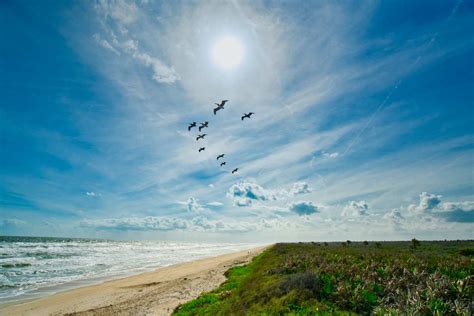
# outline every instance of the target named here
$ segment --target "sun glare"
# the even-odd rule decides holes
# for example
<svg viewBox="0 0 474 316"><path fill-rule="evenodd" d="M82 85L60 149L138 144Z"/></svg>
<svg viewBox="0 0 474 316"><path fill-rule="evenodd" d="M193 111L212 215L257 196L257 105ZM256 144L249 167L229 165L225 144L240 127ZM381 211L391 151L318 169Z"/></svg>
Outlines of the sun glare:
<svg viewBox="0 0 474 316"><path fill-rule="evenodd" d="M232 37L224 37L217 41L214 46L212 50L212 57L215 64L222 68L227 70L232 69L238 66L242 61L244 54L244 48L240 40L236 38Z"/></svg>

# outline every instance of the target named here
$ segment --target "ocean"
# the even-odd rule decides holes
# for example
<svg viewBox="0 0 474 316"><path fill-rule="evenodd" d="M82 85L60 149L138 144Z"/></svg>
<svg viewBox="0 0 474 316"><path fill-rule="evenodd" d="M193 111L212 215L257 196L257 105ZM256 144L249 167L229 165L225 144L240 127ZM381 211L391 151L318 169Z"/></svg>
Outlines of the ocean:
<svg viewBox="0 0 474 316"><path fill-rule="evenodd" d="M121 241L90 239L34 237L20 237L0 236L0 303L43 296L63 290L101 282L107 280L152 270L156 268L216 255L252 248L256 246L251 244L223 243L162 242L158 241Z"/></svg>

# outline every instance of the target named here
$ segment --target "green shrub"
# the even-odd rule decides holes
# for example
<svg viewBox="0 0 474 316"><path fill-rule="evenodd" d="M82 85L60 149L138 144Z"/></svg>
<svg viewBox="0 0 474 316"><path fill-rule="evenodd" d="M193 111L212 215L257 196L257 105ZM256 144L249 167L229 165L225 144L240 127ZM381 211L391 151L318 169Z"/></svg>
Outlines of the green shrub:
<svg viewBox="0 0 474 316"><path fill-rule="evenodd" d="M228 280L217 289L177 308L174 314L183 315L324 315L330 314L347 315L351 313L385 315L413 314L417 315L450 314L469 314L469 305L473 296L474 265L470 257L474 248L474 241L434 242L423 241L423 247L418 247L416 252L411 249L411 242L400 242L375 243L375 247L366 248L365 243L354 243L349 247L334 243L327 247L315 247L313 243L277 244L257 257L248 265L230 269L227 274Z"/></svg>
<svg viewBox="0 0 474 316"><path fill-rule="evenodd" d="M465 256L474 256L474 249L468 248L464 249L462 249L459 251L460 255Z"/></svg>

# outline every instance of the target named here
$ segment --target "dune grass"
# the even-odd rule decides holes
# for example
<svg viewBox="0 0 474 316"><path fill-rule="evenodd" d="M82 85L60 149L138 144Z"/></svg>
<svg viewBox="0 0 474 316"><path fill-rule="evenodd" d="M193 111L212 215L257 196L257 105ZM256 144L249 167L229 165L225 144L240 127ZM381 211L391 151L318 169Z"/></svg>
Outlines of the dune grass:
<svg viewBox="0 0 474 316"><path fill-rule="evenodd" d="M354 242L334 243L299 243L277 244L256 257L248 265L231 268L226 275L228 279L218 288L178 307L175 311L175 315L315 315L333 313L341 315L366 314L394 315L402 313L407 314L451 314L470 315L474 296L474 260L473 256L474 242L470 241L435 242L419 242L415 240L410 242L358 243Z"/></svg>

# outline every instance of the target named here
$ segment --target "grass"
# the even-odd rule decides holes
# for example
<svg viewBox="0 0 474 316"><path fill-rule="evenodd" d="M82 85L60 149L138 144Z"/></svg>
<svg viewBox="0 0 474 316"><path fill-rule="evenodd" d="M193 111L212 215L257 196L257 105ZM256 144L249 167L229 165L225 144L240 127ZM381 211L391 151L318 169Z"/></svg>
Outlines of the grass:
<svg viewBox="0 0 474 316"><path fill-rule="evenodd" d="M231 268L226 274L227 280L218 288L178 307L175 311L174 315L305 315L336 314L343 315L366 314L388 315L407 314L436 315L449 314L470 315L474 296L474 241L424 242L410 242L390 242L378 243L366 242L277 244L256 257L248 265Z"/></svg>

